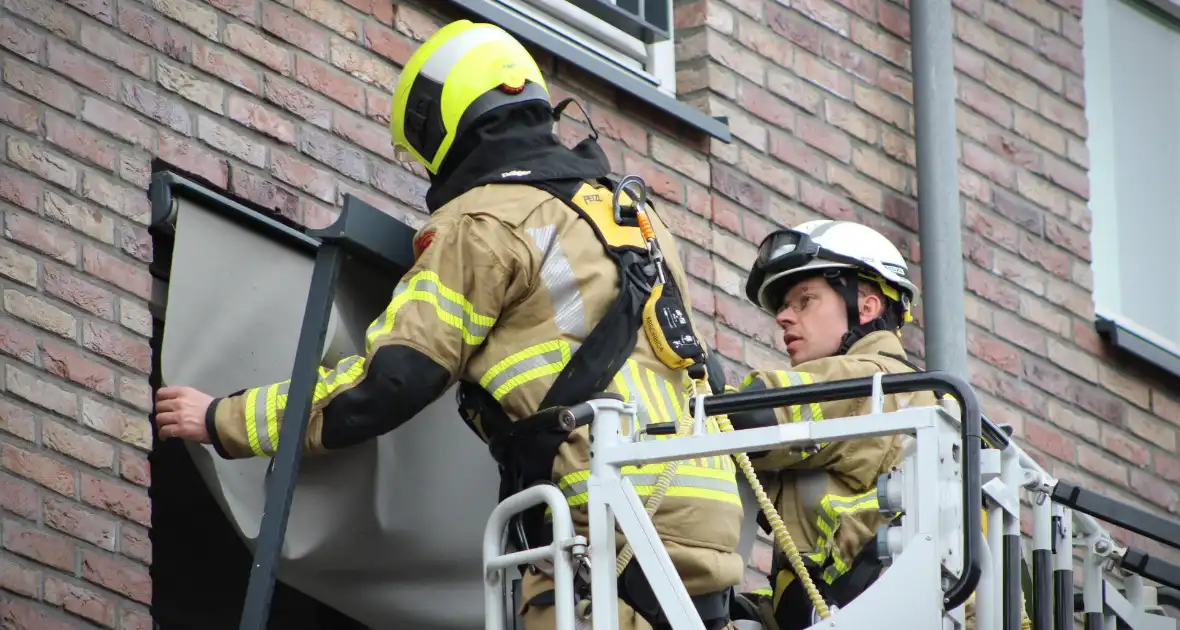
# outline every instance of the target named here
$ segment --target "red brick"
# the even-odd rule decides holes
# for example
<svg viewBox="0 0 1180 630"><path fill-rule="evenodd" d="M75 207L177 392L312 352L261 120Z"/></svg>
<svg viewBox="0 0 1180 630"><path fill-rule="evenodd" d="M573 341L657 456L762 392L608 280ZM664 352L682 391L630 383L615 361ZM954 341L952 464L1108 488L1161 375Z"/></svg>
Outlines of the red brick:
<svg viewBox="0 0 1180 630"><path fill-rule="evenodd" d="M0 321L0 351L29 363L35 363L37 351L37 341L36 336L24 329L15 326L7 322Z"/></svg>
<svg viewBox="0 0 1180 630"><path fill-rule="evenodd" d="M11 18L0 18L0 46L5 48L31 61L36 61L39 53L43 46L43 36L21 25Z"/></svg>
<svg viewBox="0 0 1180 630"><path fill-rule="evenodd" d="M158 157L163 160L179 168L196 174L209 180L214 186L225 187L228 182L228 164L226 160L200 147L190 139L184 138L165 132L160 133ZM150 297L150 294L141 294L141 297Z"/></svg>
<svg viewBox="0 0 1180 630"><path fill-rule="evenodd" d="M1005 99L985 87L968 80L959 82L960 92L959 96L963 103L1003 127L1011 128L1013 124L1013 112L1011 104Z"/></svg>
<svg viewBox="0 0 1180 630"><path fill-rule="evenodd" d="M801 109L813 114L817 114L821 111L823 103L823 93L795 75L777 71L772 67L767 70L766 88L772 93ZM743 84L743 90L747 85Z"/></svg>
<svg viewBox="0 0 1180 630"><path fill-rule="evenodd" d="M75 491L75 477L74 470L58 461L35 452L26 451L10 444L5 443L0 446L4 469L63 495L72 496Z"/></svg>
<svg viewBox="0 0 1180 630"><path fill-rule="evenodd" d="M99 210L86 204L72 201L52 191L46 191L43 206L43 213L45 217L98 241L110 244L114 243L114 224L112 219ZM74 261L72 257L68 262Z"/></svg>
<svg viewBox="0 0 1180 630"><path fill-rule="evenodd" d="M146 230L129 224L120 225L118 240L120 250L129 255L145 263L150 263L153 259L153 249L151 236Z"/></svg>
<svg viewBox="0 0 1180 630"><path fill-rule="evenodd" d="M1105 479L1125 486L1127 482L1127 470L1125 466L1112 460L1096 449L1081 444L1078 449L1078 465L1083 469Z"/></svg>
<svg viewBox="0 0 1180 630"><path fill-rule="evenodd" d="M151 298L151 277L145 268L131 264L98 248L87 243L83 249L83 268L87 273L145 299Z"/></svg>
<svg viewBox="0 0 1180 630"><path fill-rule="evenodd" d="M696 215L671 205L667 205L660 208L660 215L673 235L686 240L702 248L709 249L712 239L712 232L709 222Z"/></svg>
<svg viewBox="0 0 1180 630"><path fill-rule="evenodd" d="M377 189L414 208L425 211L424 196L428 188L428 184L397 163L393 163L381 161L372 161L371 166L371 183ZM292 161L288 168L293 176L297 176L299 170L306 167ZM319 179L318 172L313 176ZM319 197L317 193L312 194Z"/></svg>
<svg viewBox="0 0 1180 630"><path fill-rule="evenodd" d="M27 597L35 599L39 599L42 580L42 570L38 567L28 565L22 562L18 562L13 558L0 558L0 588ZM3 488L3 479L0 479L0 488Z"/></svg>
<svg viewBox="0 0 1180 630"><path fill-rule="evenodd" d="M1037 30L1035 26L1001 5L988 3L983 6L983 22L997 31L1027 46L1031 46L1035 43ZM1011 48L1015 54L1016 48ZM1020 67L1017 63L1013 65Z"/></svg>
<svg viewBox="0 0 1180 630"><path fill-rule="evenodd" d="M72 40L76 38L78 31L78 21L74 14L67 7L65 3L43 3L38 0L8 0L4 3L7 10L51 31L55 35L67 40Z"/></svg>
<svg viewBox="0 0 1180 630"><path fill-rule="evenodd" d="M1099 368L1099 380L1105 389L1134 404L1145 409L1150 408L1150 390L1145 384L1118 369L1103 363Z"/></svg>
<svg viewBox="0 0 1180 630"><path fill-rule="evenodd" d="M36 426L33 413L10 402L0 400L0 430L30 442L34 441L36 436ZM0 324L0 331L4 326Z"/></svg>
<svg viewBox="0 0 1180 630"><path fill-rule="evenodd" d="M359 146L375 153L388 160L396 160L388 129L371 121L344 111L337 111L333 117L332 129L334 133Z"/></svg>
<svg viewBox="0 0 1180 630"><path fill-rule="evenodd" d="M844 39L825 35L823 44L822 57L853 75L865 81L874 82L878 80L878 64L872 55L858 46Z"/></svg>
<svg viewBox="0 0 1180 630"><path fill-rule="evenodd" d="M771 345L775 343L774 338L777 334L777 327L769 316L744 300L737 300L731 297L722 295L716 295L716 322L727 326L751 338L764 344Z"/></svg>
<svg viewBox="0 0 1180 630"><path fill-rule="evenodd" d="M390 26L393 22L396 7L392 3L384 0L344 0L346 4L356 9L372 16L383 25Z"/></svg>
<svg viewBox="0 0 1180 630"><path fill-rule="evenodd" d="M118 558L106 553L82 550L82 578L145 604L150 604L152 588L151 579L145 567Z"/></svg>
<svg viewBox="0 0 1180 630"><path fill-rule="evenodd" d="M1032 236L1027 233L1020 233L1020 254L1025 258L1039 265L1050 272L1062 278L1070 278L1070 259L1068 253L1053 246L1045 241Z"/></svg>
<svg viewBox="0 0 1180 630"><path fill-rule="evenodd" d="M805 180L800 182L800 202L828 218L836 220L848 220L854 217L854 210L847 196L834 194Z"/></svg>
<svg viewBox="0 0 1180 630"><path fill-rule="evenodd" d="M354 147L338 140L330 135L311 129L305 129L300 138L299 147L302 153L311 157L343 174L362 182L367 181L367 163L365 155Z"/></svg>
<svg viewBox="0 0 1180 630"><path fill-rule="evenodd" d="M330 38L330 55L333 65L342 70L349 75L359 79L371 85L377 86L389 92L393 92L398 74L394 67L385 61L365 51L361 48L338 38Z"/></svg>
<svg viewBox="0 0 1180 630"><path fill-rule="evenodd" d="M93 621L108 627L114 627L116 620L116 614L117 602L94 591L60 579L51 575L45 579L45 602L63 608L68 612Z"/></svg>
<svg viewBox="0 0 1180 630"><path fill-rule="evenodd" d="M388 29L377 27L373 25L366 25L364 32L366 46L378 54L400 65L404 66L417 48L416 44L410 41ZM322 53L316 56L324 57Z"/></svg>
<svg viewBox="0 0 1180 630"><path fill-rule="evenodd" d="M607 109L591 106L589 114L600 134L621 141L632 149L641 154L648 154L648 139L646 130L627 118Z"/></svg>
<svg viewBox="0 0 1180 630"><path fill-rule="evenodd" d="M125 603L120 618L119 630L151 630L155 627L150 616L146 613L141 611L130 609Z"/></svg>
<svg viewBox="0 0 1180 630"><path fill-rule="evenodd" d="M257 71L241 57L227 50L201 42L195 42L192 49L192 63L194 67L204 72L217 77L252 94L258 95L262 93L262 86Z"/></svg>
<svg viewBox="0 0 1180 630"><path fill-rule="evenodd" d="M351 12L339 3L328 0L294 0L293 8L300 13L344 36L350 40L356 41L360 30L359 21Z"/></svg>
<svg viewBox="0 0 1180 630"><path fill-rule="evenodd" d="M82 326L82 346L129 367L140 370L146 373L150 370L151 360L151 350L148 344L133 337L121 333L110 327L90 321L85 321Z"/></svg>
<svg viewBox="0 0 1180 630"><path fill-rule="evenodd" d="M1058 459L1071 464L1075 461L1075 456L1077 444L1072 438L1058 430L1039 421L1026 418L1024 427L1025 431L1025 437L1031 445Z"/></svg>
<svg viewBox="0 0 1180 630"><path fill-rule="evenodd" d="M146 190L150 184L151 174L151 169L149 161L144 154L135 154L125 153L120 156L120 163L119 174L122 179L138 187L142 190Z"/></svg>
<svg viewBox="0 0 1180 630"><path fill-rule="evenodd" d="M1045 156L1046 176L1049 180L1084 199L1089 198L1090 192L1089 179L1086 171L1062 161Z"/></svg>
<svg viewBox="0 0 1180 630"><path fill-rule="evenodd" d="M152 432L150 424L146 416L130 414L118 409L89 398L83 398L81 423L85 426L115 438L144 450L150 450L152 445Z"/></svg>
<svg viewBox="0 0 1180 630"><path fill-rule="evenodd" d="M279 214L287 218L298 221L300 217L298 204L299 199L297 195L279 186L271 179L259 176L231 164L230 189L233 193L269 209L275 210Z"/></svg>
<svg viewBox="0 0 1180 630"><path fill-rule="evenodd" d="M821 31L814 21L784 6L769 4L766 8L765 21L773 31L795 44L804 48L819 55L821 46Z"/></svg>
<svg viewBox="0 0 1180 630"><path fill-rule="evenodd" d="M11 168L0 166L0 198L37 213L42 187L40 182Z"/></svg>
<svg viewBox="0 0 1180 630"><path fill-rule="evenodd" d="M994 314L995 332L999 337L1016 344L1032 352L1042 355L1046 354L1045 338L1042 332L1026 324L1008 312L998 312Z"/></svg>
<svg viewBox="0 0 1180 630"><path fill-rule="evenodd" d="M116 146L74 121L50 111L46 113L46 140L57 145L75 156L88 161L109 171L114 170L118 154Z"/></svg>
<svg viewBox="0 0 1180 630"><path fill-rule="evenodd" d="M995 254L995 260L993 266L993 271L1000 276L1039 296L1046 296L1046 277L1043 272L1030 264L1003 251L997 250ZM1020 238L1025 238L1023 233Z"/></svg>
<svg viewBox="0 0 1180 630"><path fill-rule="evenodd" d="M1156 453L1154 459L1154 468L1156 472L1173 483L1180 484L1180 459L1167 455Z"/></svg>
<svg viewBox="0 0 1180 630"><path fill-rule="evenodd" d="M860 46L887 61L909 72L912 65L911 48L906 42L859 21L854 21L851 26L851 40Z"/></svg>
<svg viewBox="0 0 1180 630"><path fill-rule="evenodd" d="M40 145L33 145L19 138L13 136L8 138L7 146L9 162L48 181L70 190L75 189L78 179L78 168L68 160Z"/></svg>
<svg viewBox="0 0 1180 630"><path fill-rule="evenodd" d="M854 90L854 99L857 106L887 123L891 124L903 130L909 130L910 108L904 103L885 92L857 84Z"/></svg>
<svg viewBox="0 0 1180 630"><path fill-rule="evenodd" d="M14 88L54 107L73 114L77 109L79 101L79 96L77 90L64 81L53 77L39 69L35 69L27 65L9 59L4 61L4 79L6 83Z"/></svg>
<svg viewBox="0 0 1180 630"><path fill-rule="evenodd" d="M114 373L108 367L84 358L77 353L65 347L46 340L41 340L40 345L42 352L42 362L46 371L64 379L69 380L104 394L113 395L114 391Z"/></svg>
<svg viewBox="0 0 1180 630"><path fill-rule="evenodd" d="M236 50L283 75L290 75L293 65L290 53L284 48L270 41L255 30L238 24L230 23L225 30L225 44L230 48Z"/></svg>
<svg viewBox="0 0 1180 630"><path fill-rule="evenodd" d="M77 246L75 240L68 232L52 226L28 215L8 212L5 224L5 236L11 240L70 264L74 264L77 259Z"/></svg>
<svg viewBox="0 0 1180 630"><path fill-rule="evenodd" d="M963 164L1003 186L1012 187L1015 183L1015 170L1011 163L991 153L979 146L971 142L963 141Z"/></svg>
<svg viewBox="0 0 1180 630"><path fill-rule="evenodd" d="M49 496L44 500L44 521L46 525L56 530L108 550L114 550L116 545L116 533L117 523L112 519L81 507L71 502Z"/></svg>
<svg viewBox="0 0 1180 630"><path fill-rule="evenodd" d="M81 478L81 497L84 502L146 526L150 526L151 505L146 490L133 487L123 483L93 476L83 472Z"/></svg>
<svg viewBox="0 0 1180 630"><path fill-rule="evenodd" d="M793 54L791 47L782 46L782 38L772 31L749 22L743 22L736 39L724 37L712 31L704 31L706 43L702 56L707 52L711 58L723 66L733 70L759 85L764 83L766 68L771 67L790 67ZM686 39L680 50L687 52L692 44L697 42ZM746 48L768 59L769 65L746 50Z"/></svg>
<svg viewBox="0 0 1180 630"><path fill-rule="evenodd" d="M404 3L398 3L394 17L394 25L398 31L418 41L424 41L437 31L438 25L433 18Z"/></svg>
<svg viewBox="0 0 1180 630"><path fill-rule="evenodd" d="M822 155L804 144L791 135L775 133L770 136L770 153L775 157L786 164L800 170L813 178L823 181L826 176L826 162Z"/></svg>
<svg viewBox="0 0 1180 630"><path fill-rule="evenodd" d="M289 156L283 153L276 152L271 157L271 174L283 181L327 202L334 202L336 189L335 179L328 173L315 167L308 163Z"/></svg>
<svg viewBox="0 0 1180 630"><path fill-rule="evenodd" d="M36 132L38 127L38 114L37 107L33 104L6 94L0 94L0 122L23 130L27 132Z"/></svg>
<svg viewBox="0 0 1180 630"><path fill-rule="evenodd" d="M1088 127L1084 112L1080 107L1046 94L1040 100L1038 112L1049 120L1061 125L1078 136L1083 138L1087 137Z"/></svg>
<svg viewBox="0 0 1180 630"><path fill-rule="evenodd" d="M184 0L152 0L152 7L161 14L190 28L207 39L216 40L218 35L218 14L213 9Z"/></svg>
<svg viewBox="0 0 1180 630"><path fill-rule="evenodd" d="M266 32L272 34L321 59L326 59L328 52L327 36L323 30L310 21L268 0L264 0L262 12L262 29ZM369 31L377 31L388 32L372 27L365 30L366 38L370 35Z"/></svg>
<svg viewBox="0 0 1180 630"><path fill-rule="evenodd" d="M231 94L228 104L228 114L231 119L249 128L272 137L289 145L295 145L296 131L295 125L273 110L259 103Z"/></svg>
<svg viewBox="0 0 1180 630"><path fill-rule="evenodd" d="M798 178L791 171L783 169L775 162L763 158L761 153L747 150L742 150L738 164L741 170L763 184L786 196L793 198L798 197Z"/></svg>
<svg viewBox="0 0 1180 630"><path fill-rule="evenodd" d="M191 47L191 37L181 26L174 25L152 13L139 9L129 3L119 5L118 25L123 32L179 61L186 61Z"/></svg>
<svg viewBox="0 0 1180 630"><path fill-rule="evenodd" d="M221 152L258 167L264 166L266 161L266 146L245 137L229 127L221 124L206 116L201 116L198 121L198 129L197 136L207 144ZM228 171L225 178L228 183Z"/></svg>
<svg viewBox="0 0 1180 630"><path fill-rule="evenodd" d="M53 450L94 467L102 469L110 469L114 460L114 449L112 445L91 435L79 432L69 426L55 422L46 421L43 427L42 433L44 445Z"/></svg>
<svg viewBox="0 0 1180 630"><path fill-rule="evenodd" d="M143 79L149 79L151 75L151 55L138 46L118 37L113 30L84 23L82 27L80 45L86 51L102 59L110 61Z"/></svg>
<svg viewBox="0 0 1180 630"><path fill-rule="evenodd" d="M763 188L739 172L728 167L714 166L712 170L712 186L715 192L733 200L750 210L759 211L765 208L766 202L766 194Z"/></svg>
<svg viewBox="0 0 1180 630"><path fill-rule="evenodd" d="M1118 456L1139 467L1145 466L1150 462L1151 456L1147 445L1132 438L1125 433L1108 425L1102 425L1102 446L1111 453Z"/></svg>
<svg viewBox="0 0 1180 630"><path fill-rule="evenodd" d="M967 346L971 354L986 362L1011 374L1019 376L1022 372L1020 354L1017 349L1001 341L979 333L969 330L967 334Z"/></svg>
<svg viewBox="0 0 1180 630"><path fill-rule="evenodd" d="M684 193L684 182L679 176L648 161L628 153L624 158L624 168L627 172L639 175L653 194L677 204L682 204L685 198Z"/></svg>
<svg viewBox="0 0 1180 630"><path fill-rule="evenodd" d="M140 455L128 449L122 449L120 455L120 477L137 485L147 487L151 484L150 464L146 456Z"/></svg>
<svg viewBox="0 0 1180 630"><path fill-rule="evenodd" d="M3 519L3 547L8 551L44 564L72 573L76 564L76 544L59 535L30 528L14 520Z"/></svg>
<svg viewBox="0 0 1180 630"><path fill-rule="evenodd" d="M860 173L888 186L899 193L908 193L910 188L910 173L906 168L887 158L877 151L858 146L853 150L852 164ZM871 193L867 187L863 192L857 191L853 195L868 207L880 213L883 209L881 196L874 189ZM829 178L834 185L842 185L856 190L843 179L832 178L829 172ZM860 180L849 180L856 182Z"/></svg>
<svg viewBox="0 0 1180 630"><path fill-rule="evenodd" d="M114 99L118 92L118 78L101 64L97 63L81 51L73 47L51 39L48 43L48 67L52 70L71 79L80 84L108 98Z"/></svg>
<svg viewBox="0 0 1180 630"><path fill-rule="evenodd" d="M1173 486L1137 469L1130 469L1130 483L1136 495L1146 499L1170 512L1175 511L1179 497Z"/></svg>
<svg viewBox="0 0 1180 630"><path fill-rule="evenodd" d="M208 0L211 5L249 24L256 24L255 16L257 11L256 7L258 0Z"/></svg>
<svg viewBox="0 0 1180 630"><path fill-rule="evenodd" d="M1052 303L1062 306L1077 315L1088 320L1093 320L1094 311L1091 293L1067 282L1051 278L1048 284L1045 294L1046 298Z"/></svg>
<svg viewBox="0 0 1180 630"><path fill-rule="evenodd" d="M149 118L185 135L191 134L192 124L189 113L181 103L169 98L138 84L128 82L123 85L122 101L125 105ZM154 132L134 117L120 113L104 112L111 117L111 122L99 126L121 137L141 138L140 145L150 150L154 140ZM116 124L127 130L123 132L111 131Z"/></svg>
<svg viewBox="0 0 1180 630"><path fill-rule="evenodd" d="M82 119L86 122L149 151L155 149L155 130L144 123L134 116L112 105L108 102L86 97L82 109ZM124 93L125 102L133 107L139 102L134 97L141 92L129 85L129 92Z"/></svg>
<svg viewBox="0 0 1180 630"><path fill-rule="evenodd" d="M158 82L164 89L177 94L189 101L217 114L222 114L224 110L225 90L214 81L206 80L195 74L161 60L157 64L157 76Z"/></svg>
<svg viewBox="0 0 1180 630"><path fill-rule="evenodd" d="M57 614L48 612L41 607L26 600L12 598L5 595L0 595L0 624L7 630L76 630L77 626L75 622Z"/></svg>
<svg viewBox="0 0 1180 630"><path fill-rule="evenodd" d="M114 317L113 295L107 291L78 278L61 266L46 264L44 278L44 288L47 294L57 297L103 318L110 319Z"/></svg>
<svg viewBox="0 0 1180 630"><path fill-rule="evenodd" d="M852 78L844 72L818 57L802 51L796 51L795 68L796 73L799 77L836 96L846 100L852 99L854 86Z"/></svg>
<svg viewBox="0 0 1180 630"><path fill-rule="evenodd" d="M9 393L36 405L70 418L77 417L77 396L72 392L59 387L21 370L10 364L6 371L6 386Z"/></svg>

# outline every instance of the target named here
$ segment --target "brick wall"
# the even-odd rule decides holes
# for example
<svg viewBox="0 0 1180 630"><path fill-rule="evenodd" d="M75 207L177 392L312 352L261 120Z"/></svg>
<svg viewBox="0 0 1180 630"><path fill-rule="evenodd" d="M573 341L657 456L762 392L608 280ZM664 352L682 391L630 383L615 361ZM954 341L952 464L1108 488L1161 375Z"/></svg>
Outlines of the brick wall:
<svg viewBox="0 0 1180 630"><path fill-rule="evenodd" d="M0 619L5 628L150 628L148 453L150 447L149 241L145 231L150 161L154 155L306 225L325 225L349 192L419 226L425 180L393 163L386 130L389 94L401 64L444 18L445 4L343 0L4 0L0 20L0 148L0 200L4 239L0 251L4 317L0 321L0 534ZM774 325L742 300L740 288L756 242L769 230L819 216L859 220L885 231L919 265L907 7L887 0L827 1L698 0L676 4L682 98L730 119L736 142L730 145L670 129L658 115L562 62L540 55L557 93L582 98L617 169L641 173L662 199L660 212L682 239L696 306L734 375L751 363L785 361ZM1093 332L1080 15L1078 0L956 0L955 23L968 328L972 377L992 418L1008 423L1051 472L1157 509L1176 511L1180 460L1174 457L1180 402L1166 394L1168 380L1111 357ZM760 547L747 577L752 586L768 565L767 548ZM579 120L565 120L559 130L572 143L588 130ZM905 340L919 358L924 339L916 326Z"/></svg>

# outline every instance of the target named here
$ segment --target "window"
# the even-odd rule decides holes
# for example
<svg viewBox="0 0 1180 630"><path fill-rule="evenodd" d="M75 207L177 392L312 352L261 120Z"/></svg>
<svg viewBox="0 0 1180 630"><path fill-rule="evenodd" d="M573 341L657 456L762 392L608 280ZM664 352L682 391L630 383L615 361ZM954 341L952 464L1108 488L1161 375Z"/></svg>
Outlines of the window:
<svg viewBox="0 0 1180 630"><path fill-rule="evenodd" d="M1129 0L1089 0L1083 16L1086 108L1089 131L1093 266L1098 327L1113 343L1178 373L1180 368L1180 283L1175 256L1180 237L1180 135L1180 75L1173 70L1180 66L1180 20L1169 13L1179 9L1168 0L1159 0L1160 6Z"/></svg>
<svg viewBox="0 0 1180 630"><path fill-rule="evenodd" d="M731 138L726 124L677 100L673 15L673 0L451 0L457 5L512 32L519 37L592 74L696 128L727 142Z"/></svg>

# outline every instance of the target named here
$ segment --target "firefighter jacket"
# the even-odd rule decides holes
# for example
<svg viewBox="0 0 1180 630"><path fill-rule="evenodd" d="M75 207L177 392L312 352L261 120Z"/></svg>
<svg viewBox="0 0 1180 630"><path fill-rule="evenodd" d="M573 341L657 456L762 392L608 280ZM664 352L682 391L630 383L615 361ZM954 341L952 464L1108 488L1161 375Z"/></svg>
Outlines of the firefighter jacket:
<svg viewBox="0 0 1180 630"><path fill-rule="evenodd" d="M463 148L469 157L440 176L426 198L433 213L416 240L416 261L397 286L386 310L368 327L364 355L346 358L333 369L322 368L315 390L305 448L308 454L345 447L378 436L404 423L459 380L477 384L493 397L513 422L535 413L549 388L616 295L619 274L590 225L572 210L567 200L580 194L587 205L609 201L609 192L586 181L609 174L609 164L597 144L586 140L571 151L552 140L552 119L520 123L537 131L525 140L495 124ZM742 512L732 460L727 456L684 461L654 520L673 561L691 594L712 592L740 583L744 566L736 551ZM217 451L224 457L270 456L276 452L289 382L283 381L215 401L207 420ZM611 389L638 405L638 423L674 422L685 412L686 372L664 367L641 332L633 351L614 377ZM581 426L562 442L552 463L552 479L566 495L577 527L587 533L588 426ZM654 213L651 217L671 273L682 288L688 286L672 234ZM643 500L663 466L658 464L626 469ZM536 185L550 183L566 200Z"/></svg>
<svg viewBox="0 0 1180 630"><path fill-rule="evenodd" d="M750 455L753 464L769 482L763 484L802 555L818 568L829 585L851 568L852 561L890 517L878 511L876 480L901 462L902 438L896 435L823 444L813 451L783 448ZM878 372L891 373L912 372L898 336L893 332L877 331L862 337L844 355L822 358L802 363L789 370L761 370L750 373L743 384L744 391L866 377ZM742 425L813 421L869 414L872 406L869 396L775 409L775 419L742 419L732 416L735 426ZM886 395L884 412L915 406L937 405L934 392ZM774 579L794 578L784 558L777 558L777 565L785 569ZM785 586L779 583L775 590L778 596Z"/></svg>

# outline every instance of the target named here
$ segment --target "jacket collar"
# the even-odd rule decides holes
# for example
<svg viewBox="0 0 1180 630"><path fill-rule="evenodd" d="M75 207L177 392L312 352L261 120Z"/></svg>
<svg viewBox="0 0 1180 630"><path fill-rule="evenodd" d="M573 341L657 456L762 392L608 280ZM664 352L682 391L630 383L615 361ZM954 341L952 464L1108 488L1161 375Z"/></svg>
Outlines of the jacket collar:
<svg viewBox="0 0 1180 630"><path fill-rule="evenodd" d="M908 361L908 356L904 349L900 339L894 331L875 331L866 335L854 343L845 355L855 355L874 354L899 356Z"/></svg>
<svg viewBox="0 0 1180 630"><path fill-rule="evenodd" d="M583 181L603 178L610 174L611 166L601 147L592 138L587 138L571 149L563 146L553 132L553 110L544 102L534 101L494 110L480 119L455 142L438 175L431 178L431 186L426 195L427 207L431 213L466 192L483 185L493 183L544 183L552 186L567 182L572 186L570 195Z"/></svg>

